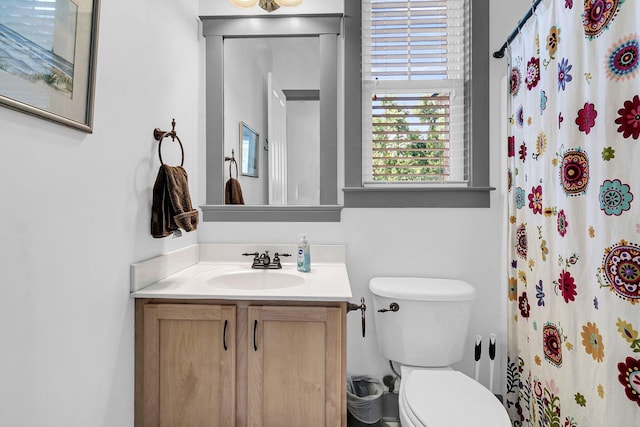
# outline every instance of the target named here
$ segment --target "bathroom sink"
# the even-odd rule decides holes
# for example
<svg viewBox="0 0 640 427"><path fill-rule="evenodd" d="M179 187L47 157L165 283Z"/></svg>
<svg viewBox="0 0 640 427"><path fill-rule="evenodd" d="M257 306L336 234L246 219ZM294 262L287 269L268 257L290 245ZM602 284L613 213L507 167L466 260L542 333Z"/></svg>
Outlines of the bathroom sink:
<svg viewBox="0 0 640 427"><path fill-rule="evenodd" d="M219 289L250 290L268 290L286 288L301 285L305 283L305 279L299 275L285 272L269 270L254 270L256 271L233 272L212 277L206 280L207 285Z"/></svg>

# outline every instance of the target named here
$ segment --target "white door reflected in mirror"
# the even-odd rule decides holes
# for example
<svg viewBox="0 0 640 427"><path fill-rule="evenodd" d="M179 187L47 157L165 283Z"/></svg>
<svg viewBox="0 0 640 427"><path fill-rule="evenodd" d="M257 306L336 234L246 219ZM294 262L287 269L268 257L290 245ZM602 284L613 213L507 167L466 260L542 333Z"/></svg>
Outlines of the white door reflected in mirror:
<svg viewBox="0 0 640 427"><path fill-rule="evenodd" d="M268 75L267 95L268 99L268 154L269 176L269 205L287 205L287 199L287 107L285 94L273 77L273 73L269 72Z"/></svg>

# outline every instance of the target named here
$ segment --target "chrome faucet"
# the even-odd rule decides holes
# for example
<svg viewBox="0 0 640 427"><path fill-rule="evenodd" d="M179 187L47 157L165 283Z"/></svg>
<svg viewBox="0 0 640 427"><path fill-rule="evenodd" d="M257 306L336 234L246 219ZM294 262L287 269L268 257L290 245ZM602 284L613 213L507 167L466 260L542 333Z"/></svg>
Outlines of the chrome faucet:
<svg viewBox="0 0 640 427"><path fill-rule="evenodd" d="M260 255L258 259L259 261L259 265L263 266L266 268L270 265L271 261L271 259L268 253L268 251L266 251Z"/></svg>
<svg viewBox="0 0 640 427"><path fill-rule="evenodd" d="M242 256L253 256L253 260L251 268L256 269L281 269L282 267L280 260L280 257L288 257L292 255L286 253L280 254L276 251L272 260L270 256L268 251L264 251L261 255L259 252L247 253L243 253Z"/></svg>

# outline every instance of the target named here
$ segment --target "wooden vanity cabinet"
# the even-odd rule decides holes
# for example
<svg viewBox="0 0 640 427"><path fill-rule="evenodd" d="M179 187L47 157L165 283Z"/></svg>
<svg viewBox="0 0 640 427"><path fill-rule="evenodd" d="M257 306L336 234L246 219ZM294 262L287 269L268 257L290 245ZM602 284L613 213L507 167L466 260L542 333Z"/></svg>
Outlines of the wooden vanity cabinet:
<svg viewBox="0 0 640 427"><path fill-rule="evenodd" d="M136 304L136 386L135 427L168 427L191 426L214 427L235 425L236 348L235 339L236 307L231 305L172 304Z"/></svg>
<svg viewBox="0 0 640 427"><path fill-rule="evenodd" d="M280 427L289 426L321 427L341 426L341 396L344 379L339 373L342 359L340 325L340 309L335 307L314 307L250 306L248 310L249 325L253 335L248 352L248 426Z"/></svg>
<svg viewBox="0 0 640 427"><path fill-rule="evenodd" d="M136 427L197 427L220 426L251 427L346 427L346 386L345 339L346 303L317 303L225 301L176 301L137 299L136 304Z"/></svg>

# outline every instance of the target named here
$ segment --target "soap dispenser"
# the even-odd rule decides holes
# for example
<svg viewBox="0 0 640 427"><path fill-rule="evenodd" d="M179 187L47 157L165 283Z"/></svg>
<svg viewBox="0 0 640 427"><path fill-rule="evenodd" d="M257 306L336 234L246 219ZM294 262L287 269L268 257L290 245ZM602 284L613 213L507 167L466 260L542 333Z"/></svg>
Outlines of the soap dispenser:
<svg viewBox="0 0 640 427"><path fill-rule="evenodd" d="M298 245L297 254L297 270L301 272L310 272L310 248L305 234L300 234L300 241Z"/></svg>

